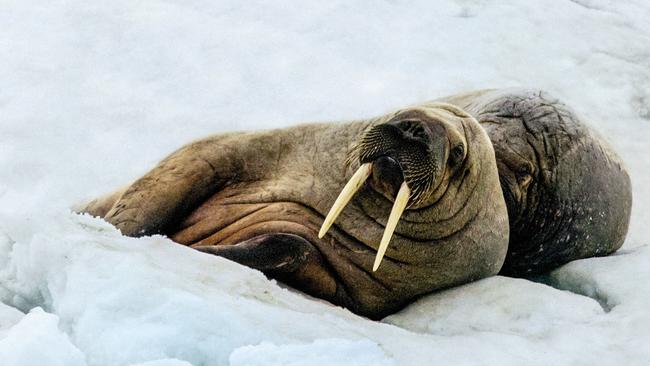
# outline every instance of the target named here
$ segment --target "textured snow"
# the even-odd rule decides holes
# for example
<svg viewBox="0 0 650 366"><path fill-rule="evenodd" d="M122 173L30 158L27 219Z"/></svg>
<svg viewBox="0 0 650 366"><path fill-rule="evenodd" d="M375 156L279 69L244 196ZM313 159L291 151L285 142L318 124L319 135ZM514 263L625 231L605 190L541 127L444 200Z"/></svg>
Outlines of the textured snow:
<svg viewBox="0 0 650 366"><path fill-rule="evenodd" d="M393 361L386 358L382 350L374 343L368 340L360 341L354 341L335 339L319 339L308 345L288 345L278 346L265 341L261 345L240 347L233 352L230 357L230 366L274 366L285 365L289 366L306 365L346 365L355 366L370 365L385 366L394 365Z"/></svg>
<svg viewBox="0 0 650 366"><path fill-rule="evenodd" d="M647 226L650 216L650 146L650 4L642 0L618 2L600 0L487 2L476 0L352 2L125 1L100 2L11 0L0 2L0 350L0 365L116 365L161 366L214 365L644 365L650 363L650 250ZM626 244L615 256L575 261L533 281L498 276L428 296L380 322L370 321L267 280L261 273L174 244L164 237L126 238L102 220L71 213L69 207L128 183L186 141L221 131L278 127L307 121L342 120L378 115L393 108L472 89L516 86L542 88L564 100L610 141L630 169L634 191L633 217Z"/></svg>
<svg viewBox="0 0 650 366"><path fill-rule="evenodd" d="M0 343L0 358L5 366L36 365L67 366L86 366L82 352L73 345L66 334L62 333L58 326L58 319L56 315L46 313L39 307L33 309L21 319L19 323L12 327Z"/></svg>

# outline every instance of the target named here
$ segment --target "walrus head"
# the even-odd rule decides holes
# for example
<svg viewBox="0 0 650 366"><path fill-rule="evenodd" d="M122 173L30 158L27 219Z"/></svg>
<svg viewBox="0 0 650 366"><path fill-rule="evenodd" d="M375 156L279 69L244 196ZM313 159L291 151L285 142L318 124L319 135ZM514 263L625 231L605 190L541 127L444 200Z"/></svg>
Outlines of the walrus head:
<svg viewBox="0 0 650 366"><path fill-rule="evenodd" d="M451 105L439 103L434 105L397 111L387 119L371 125L351 149L347 158L347 165L358 163L359 167L345 186L329 212L318 234L321 239L345 206L360 187L367 181L372 189L394 202L373 266L373 272L378 269L397 224L405 209L421 209L435 204L446 191L451 178L461 171L466 156L467 144L463 124L449 117L448 113L463 118L472 118L463 111Z"/></svg>
<svg viewBox="0 0 650 366"><path fill-rule="evenodd" d="M445 100L460 106L473 115L486 130L494 146L500 182L508 210L510 233L508 253L501 274L523 276L535 275L575 259L611 253L622 245L628 227L632 200L630 179L621 161L607 143L578 118L570 108L543 91L511 89L505 90L488 90L444 98Z"/></svg>
<svg viewBox="0 0 650 366"><path fill-rule="evenodd" d="M602 139L580 122L572 111L558 103L540 106L538 100L530 99L517 104L516 119L501 119L501 123L490 126L490 136L495 136L495 149L502 187L510 218L511 246L502 273L508 275L525 275L536 274L574 259L611 253L622 245L628 226L631 204L630 180L621 162Z"/></svg>

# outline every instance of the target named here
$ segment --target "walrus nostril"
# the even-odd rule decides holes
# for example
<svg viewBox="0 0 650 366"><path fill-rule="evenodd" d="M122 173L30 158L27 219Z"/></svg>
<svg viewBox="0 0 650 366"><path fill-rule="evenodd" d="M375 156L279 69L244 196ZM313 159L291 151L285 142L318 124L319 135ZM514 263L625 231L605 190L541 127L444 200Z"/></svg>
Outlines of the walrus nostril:
<svg viewBox="0 0 650 366"><path fill-rule="evenodd" d="M404 181L402 169L399 164L394 158L387 156L381 156L373 162L372 177L370 182L374 190L375 190L383 194L387 199L394 199L403 181Z"/></svg>
<svg viewBox="0 0 650 366"><path fill-rule="evenodd" d="M425 142L429 141L431 138L431 134L427 127L426 127L424 123L418 120L403 120L399 121L393 122L391 124L399 129L402 133L402 137L408 140L410 139Z"/></svg>

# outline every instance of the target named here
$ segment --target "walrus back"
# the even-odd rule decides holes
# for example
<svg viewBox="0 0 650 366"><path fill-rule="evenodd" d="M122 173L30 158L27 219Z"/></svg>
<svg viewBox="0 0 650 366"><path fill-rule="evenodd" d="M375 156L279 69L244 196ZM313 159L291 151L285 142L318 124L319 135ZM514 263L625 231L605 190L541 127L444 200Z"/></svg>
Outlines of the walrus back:
<svg viewBox="0 0 650 366"><path fill-rule="evenodd" d="M445 98L450 102L458 105L474 115L486 130L495 147L497 161L506 159L499 151L512 150L521 155L526 155L518 147L534 148L539 173L529 189L535 197L525 203L518 203L510 194L506 179L502 179L502 187L508 206L511 230L508 254L501 273L514 276L525 276L539 273L576 259L611 254L623 245L630 220L632 198L630 178L621 160L607 142L581 121L571 109L545 92L537 90L508 89L504 90L487 90ZM522 144L518 145L511 136L504 138L504 132L515 124L522 124L525 128L525 133L519 137ZM506 164L500 164L500 176L505 174L501 169Z"/></svg>

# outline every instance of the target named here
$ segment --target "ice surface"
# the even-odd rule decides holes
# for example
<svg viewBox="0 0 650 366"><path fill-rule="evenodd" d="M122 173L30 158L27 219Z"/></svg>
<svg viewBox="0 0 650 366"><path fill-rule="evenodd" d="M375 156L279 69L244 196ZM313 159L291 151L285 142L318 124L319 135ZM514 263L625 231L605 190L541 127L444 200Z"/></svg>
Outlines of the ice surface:
<svg viewBox="0 0 650 366"><path fill-rule="evenodd" d="M605 312L593 298L579 296L544 285L526 280L495 276L468 285L431 295L411 305L400 313L387 317L385 321L417 332L447 335L458 335L471 331L494 332L520 334L532 337L546 335L550 332L563 332L563 326L572 326L577 322L588 322Z"/></svg>
<svg viewBox="0 0 650 366"><path fill-rule="evenodd" d="M304 345L288 345L278 346L265 341L261 345L240 347L231 354L229 361L231 366L276 366L285 365L289 366L308 365L342 365L355 366L370 365L385 366L394 365L393 361L387 358L382 350L374 343L367 340L361 341L353 341L337 339L319 339L310 344Z"/></svg>
<svg viewBox="0 0 650 366"><path fill-rule="evenodd" d="M644 365L650 363L650 266L647 225L650 218L650 147L650 5L645 1L486 1L463 0L391 2L186 1L108 2L8 0L0 9L0 365L118 365L161 366L206 365L427 365ZM495 277L428 296L382 322L373 322L277 285L256 271L179 246L162 237L125 238L103 221L70 213L70 206L125 184L145 172L160 158L191 139L226 130L270 128L308 121L350 119L378 115L390 109L470 89L516 86L538 87L562 98L609 140L629 167L635 191L631 231L622 250L614 256L575 261L533 281Z"/></svg>
<svg viewBox="0 0 650 366"><path fill-rule="evenodd" d="M133 364L130 366L191 366L190 362L174 359L164 359L162 360L158 360L143 362L144 363Z"/></svg>
<svg viewBox="0 0 650 366"><path fill-rule="evenodd" d="M33 309L14 326L10 330L0 341L0 359L4 366L39 365L58 366L85 366L84 356L70 341L67 335L57 328L58 319L57 315L49 314L37 307Z"/></svg>

